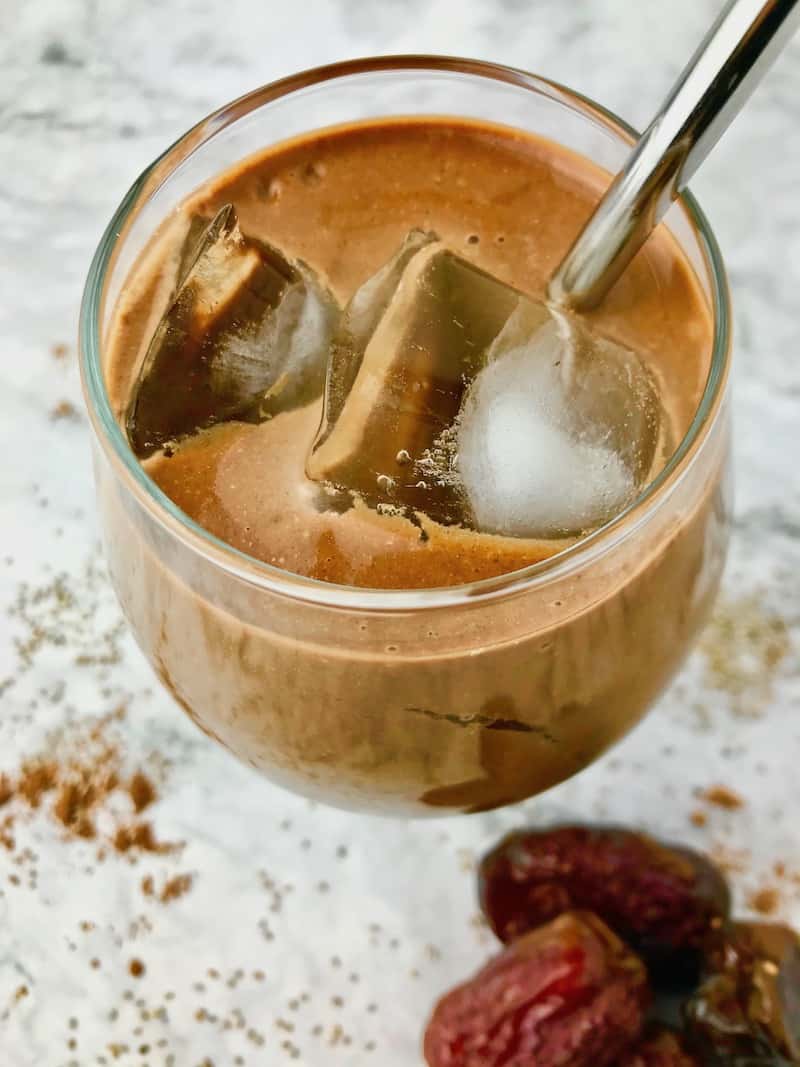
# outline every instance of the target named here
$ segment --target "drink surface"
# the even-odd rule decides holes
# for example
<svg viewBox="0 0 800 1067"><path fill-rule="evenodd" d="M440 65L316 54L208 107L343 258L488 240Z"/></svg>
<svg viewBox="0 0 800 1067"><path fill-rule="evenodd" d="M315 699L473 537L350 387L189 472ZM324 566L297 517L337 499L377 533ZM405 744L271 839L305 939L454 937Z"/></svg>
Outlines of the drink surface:
<svg viewBox="0 0 800 1067"><path fill-rule="evenodd" d="M251 158L200 190L161 230L135 266L114 319L106 373L112 402L122 420L149 341L172 295L191 218L210 217L227 202L235 205L242 231L311 266L343 307L356 290L394 255L411 230L433 231L458 255L533 298L541 298L549 276L601 194L607 178L591 164L552 143L511 130L458 119L406 119L354 125L307 136ZM322 416L322 397L257 424L231 420L144 459L146 471L178 506L212 533L242 551L282 569L337 583L380 588L420 588L464 583L511 571L545 559L572 543L572 538L531 538L482 533L378 511L362 503L342 509L320 506L318 488L305 477L306 460ZM712 337L711 316L694 274L663 227L651 239L591 321L599 331L638 352L654 379L671 448L683 437L696 410L707 377Z"/></svg>

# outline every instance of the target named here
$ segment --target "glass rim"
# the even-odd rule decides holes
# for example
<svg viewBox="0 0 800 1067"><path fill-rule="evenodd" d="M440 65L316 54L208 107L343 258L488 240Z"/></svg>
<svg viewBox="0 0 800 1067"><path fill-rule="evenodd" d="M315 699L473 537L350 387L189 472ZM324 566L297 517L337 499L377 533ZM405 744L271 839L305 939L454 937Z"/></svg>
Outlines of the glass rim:
<svg viewBox="0 0 800 1067"><path fill-rule="evenodd" d="M79 356L84 395L92 426L104 451L130 490L166 531L231 576L274 594L320 606L364 611L403 612L467 606L517 594L554 581L587 566L635 532L683 480L698 455L719 410L730 363L730 296L724 260L709 224L693 195L685 190L678 199L702 251L710 281L714 334L710 367L703 393L687 432L661 472L617 515L570 547L528 567L467 584L421 589L378 589L336 584L289 572L252 557L209 532L180 509L143 470L114 414L106 390L102 364L100 320L106 276L142 195L145 200L157 191L175 167L214 135L261 106L308 87L356 75L420 70L461 74L497 81L531 91L597 120L619 138L631 144L640 136L632 126L589 98L556 82L512 67L479 60L434 55L414 54L360 58L312 68L264 85L215 110L182 135L139 175L121 201L98 244L88 274L80 309Z"/></svg>

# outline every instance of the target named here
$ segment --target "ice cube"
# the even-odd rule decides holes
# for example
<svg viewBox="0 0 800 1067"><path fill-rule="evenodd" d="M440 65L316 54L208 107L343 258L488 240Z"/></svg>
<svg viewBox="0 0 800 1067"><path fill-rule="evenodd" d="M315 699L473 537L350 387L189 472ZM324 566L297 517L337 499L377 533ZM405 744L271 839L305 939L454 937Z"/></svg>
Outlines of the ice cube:
<svg viewBox="0 0 800 1067"><path fill-rule="evenodd" d="M330 340L339 312L334 300L303 262L289 262L276 248L242 234L232 205L225 205L206 227L193 222L180 256L179 278L175 297L153 335L133 392L126 419L128 437L136 454L143 457L170 442L218 422L233 419L256 421L309 401L323 390Z"/></svg>
<svg viewBox="0 0 800 1067"><path fill-rule="evenodd" d="M520 294L449 251L434 234L412 231L394 258L356 292L344 313L333 340L327 380L323 420L306 465L310 478L355 491L372 506L398 506L444 522L463 522L463 493L449 465L430 463L432 453L443 452L443 443L459 412L466 385L481 367L484 353L508 319Z"/></svg>
<svg viewBox="0 0 800 1067"><path fill-rule="evenodd" d="M524 537L553 538L580 534L605 522L629 504L652 468L659 435L660 408L650 376L635 353L592 332L580 320L523 298L487 353L486 364L468 391L457 426L457 468L476 527L487 532Z"/></svg>

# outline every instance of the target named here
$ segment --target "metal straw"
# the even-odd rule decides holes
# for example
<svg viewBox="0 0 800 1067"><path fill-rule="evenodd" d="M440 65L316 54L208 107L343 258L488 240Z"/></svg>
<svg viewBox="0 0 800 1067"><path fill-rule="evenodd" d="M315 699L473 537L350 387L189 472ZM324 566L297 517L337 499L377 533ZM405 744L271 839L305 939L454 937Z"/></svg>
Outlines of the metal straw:
<svg viewBox="0 0 800 1067"><path fill-rule="evenodd" d="M578 310L592 307L600 302L733 120L797 26L800 15L799 0L729 0L629 158L551 279L548 296L552 302Z"/></svg>

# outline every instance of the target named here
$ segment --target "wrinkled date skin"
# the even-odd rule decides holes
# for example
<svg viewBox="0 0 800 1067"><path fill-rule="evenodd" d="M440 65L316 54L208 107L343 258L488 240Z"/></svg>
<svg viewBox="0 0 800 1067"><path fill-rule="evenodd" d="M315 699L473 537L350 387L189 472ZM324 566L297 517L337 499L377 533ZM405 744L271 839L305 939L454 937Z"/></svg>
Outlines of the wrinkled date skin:
<svg viewBox="0 0 800 1067"><path fill-rule="evenodd" d="M439 1002L425 1032L424 1052L429 1067L611 1067L639 1034L650 998L644 966L600 920L589 914L569 913L516 941L469 981L453 990Z"/></svg>
<svg viewBox="0 0 800 1067"><path fill-rule="evenodd" d="M668 1029L659 1029L647 1032L640 1042L636 1045L619 1060L616 1067L704 1067L702 1061L698 1059L687 1049L681 1036Z"/></svg>
<svg viewBox="0 0 800 1067"><path fill-rule="evenodd" d="M776 924L736 923L713 941L708 956L709 975L686 1007L687 1031L711 1062L733 1067L781 1067L800 1063L800 940L792 929Z"/></svg>
<svg viewBox="0 0 800 1067"><path fill-rule="evenodd" d="M481 906L495 933L506 943L570 909L593 911L644 958L659 983L682 985L697 979L702 947L710 932L730 915L730 893L724 878L709 861L685 849L668 847L643 834L614 828L574 827L513 832L482 860L479 871Z"/></svg>

